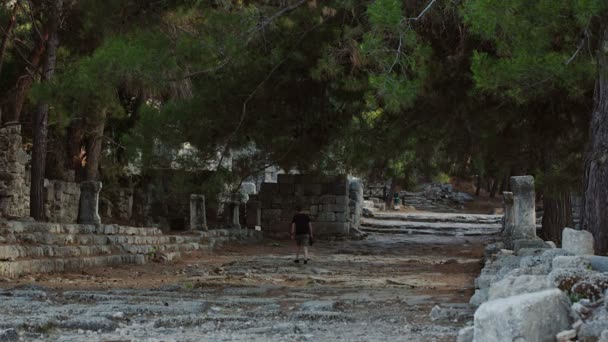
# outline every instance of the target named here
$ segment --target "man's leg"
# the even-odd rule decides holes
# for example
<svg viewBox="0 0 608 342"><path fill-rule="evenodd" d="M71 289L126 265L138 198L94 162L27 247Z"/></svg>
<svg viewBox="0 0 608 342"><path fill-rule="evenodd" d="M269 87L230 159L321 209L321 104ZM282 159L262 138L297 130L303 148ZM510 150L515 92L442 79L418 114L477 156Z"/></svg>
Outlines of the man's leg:
<svg viewBox="0 0 608 342"><path fill-rule="evenodd" d="M305 263L308 259L308 247L306 246L304 246L304 251L305 259Z"/></svg>
<svg viewBox="0 0 608 342"><path fill-rule="evenodd" d="M300 249L301 247L299 242L297 240L296 243L296 257L294 261L297 263L298 261L299 263L299 257Z"/></svg>

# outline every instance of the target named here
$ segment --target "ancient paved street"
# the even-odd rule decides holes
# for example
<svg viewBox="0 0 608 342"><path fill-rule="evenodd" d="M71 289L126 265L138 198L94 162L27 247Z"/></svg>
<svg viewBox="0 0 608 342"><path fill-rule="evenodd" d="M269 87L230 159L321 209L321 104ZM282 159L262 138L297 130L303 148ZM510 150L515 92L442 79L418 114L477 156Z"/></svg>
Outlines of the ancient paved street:
<svg viewBox="0 0 608 342"><path fill-rule="evenodd" d="M6 281L0 285L0 329L14 328L24 340L83 341L83 334L91 341L285 341L298 340L327 341L455 341L458 329L472 317L473 309L466 304L473 292L474 279L480 271L484 245L493 239L493 235L470 235L465 227L449 233L432 234L413 231L404 234L386 233L372 233L366 240L319 242L314 246L311 264L293 264L290 241L264 241L256 245L226 246L210 254L188 258L171 264L156 264L93 269L81 273L27 276L17 281ZM468 227L477 234L485 228ZM414 223L403 221L406 230ZM486 233L496 232L492 227L487 227ZM435 304L443 309L436 310L430 315Z"/></svg>

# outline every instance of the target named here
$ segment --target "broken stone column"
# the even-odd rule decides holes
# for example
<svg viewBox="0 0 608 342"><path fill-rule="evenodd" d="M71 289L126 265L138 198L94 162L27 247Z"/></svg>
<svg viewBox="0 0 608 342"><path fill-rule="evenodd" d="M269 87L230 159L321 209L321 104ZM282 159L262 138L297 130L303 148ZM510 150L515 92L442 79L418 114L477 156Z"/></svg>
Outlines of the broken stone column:
<svg viewBox="0 0 608 342"><path fill-rule="evenodd" d="M247 227L251 229L255 229L257 227L261 227L261 202L257 201L253 201L249 200L246 205L246 216L247 214L246 223Z"/></svg>
<svg viewBox="0 0 608 342"><path fill-rule="evenodd" d="M513 192L503 192L503 207L504 211L503 218L503 225L502 236L506 238L510 238L512 234L513 226Z"/></svg>
<svg viewBox="0 0 608 342"><path fill-rule="evenodd" d="M99 207L99 194L102 187L102 183L97 181L86 181L81 183L81 188L79 212L78 223L85 224L100 224L101 220L98 209Z"/></svg>
<svg viewBox="0 0 608 342"><path fill-rule="evenodd" d="M575 255L594 255L594 240L593 236L590 232L586 231L579 231L566 227L562 233L562 248L567 251Z"/></svg>
<svg viewBox="0 0 608 342"><path fill-rule="evenodd" d="M190 231L204 230L208 230L206 219L205 196L201 195L191 194L190 199Z"/></svg>
<svg viewBox="0 0 608 342"><path fill-rule="evenodd" d="M513 194L513 219L512 240L525 239L536 239L536 223L535 200L534 178L531 176L516 176L510 178L510 183Z"/></svg>

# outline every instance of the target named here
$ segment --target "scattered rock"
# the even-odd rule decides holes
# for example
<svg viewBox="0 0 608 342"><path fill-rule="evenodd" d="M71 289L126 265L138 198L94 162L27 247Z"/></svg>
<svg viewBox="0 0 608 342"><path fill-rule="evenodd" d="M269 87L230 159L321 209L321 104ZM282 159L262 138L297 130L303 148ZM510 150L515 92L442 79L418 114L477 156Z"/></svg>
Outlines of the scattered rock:
<svg viewBox="0 0 608 342"><path fill-rule="evenodd" d="M569 342L574 339L575 339L577 334L576 331L577 330L572 329L570 330L566 330L561 332L556 335L556 338L557 342Z"/></svg>

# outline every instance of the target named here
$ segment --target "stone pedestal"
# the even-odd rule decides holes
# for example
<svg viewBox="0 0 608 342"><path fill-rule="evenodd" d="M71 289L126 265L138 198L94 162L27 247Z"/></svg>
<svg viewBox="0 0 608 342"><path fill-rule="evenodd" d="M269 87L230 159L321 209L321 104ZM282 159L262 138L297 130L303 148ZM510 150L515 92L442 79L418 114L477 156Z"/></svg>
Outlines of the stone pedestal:
<svg viewBox="0 0 608 342"><path fill-rule="evenodd" d="M512 238L513 240L522 239L536 239L536 222L535 199L534 178L531 176L517 176L510 179L511 190L513 191L513 221Z"/></svg>
<svg viewBox="0 0 608 342"><path fill-rule="evenodd" d="M246 213L247 217L246 220L246 224L248 228L253 229L258 226L261 226L261 203L258 201L250 201L246 205Z"/></svg>
<svg viewBox="0 0 608 342"><path fill-rule="evenodd" d="M205 197L202 195L191 194L190 199L190 231L204 230L208 230L206 219Z"/></svg>
<svg viewBox="0 0 608 342"><path fill-rule="evenodd" d="M81 190L78 223L85 224L101 224L101 219L98 211L99 205L99 194L101 190L102 186L102 182L92 181L86 181L81 183Z"/></svg>

